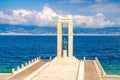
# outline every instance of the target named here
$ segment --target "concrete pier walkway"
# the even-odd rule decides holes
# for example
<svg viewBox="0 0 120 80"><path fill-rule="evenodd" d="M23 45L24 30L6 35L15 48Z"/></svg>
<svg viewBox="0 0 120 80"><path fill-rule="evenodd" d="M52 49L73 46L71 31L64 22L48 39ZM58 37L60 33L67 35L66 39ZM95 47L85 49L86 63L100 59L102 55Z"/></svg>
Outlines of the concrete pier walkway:
<svg viewBox="0 0 120 80"><path fill-rule="evenodd" d="M95 66L94 61L90 60L83 61L85 62L85 73L84 77L85 75L84 80L100 80L100 79Z"/></svg>
<svg viewBox="0 0 120 80"><path fill-rule="evenodd" d="M12 75L13 74L8 74L4 73L6 74L0 74L0 80L8 80Z"/></svg>
<svg viewBox="0 0 120 80"><path fill-rule="evenodd" d="M35 76L32 80L76 80L76 76L78 71L78 63L77 59L73 58L69 58L61 59L63 58L57 59L57 58L53 60L47 68L39 73L37 73L39 74Z"/></svg>
<svg viewBox="0 0 120 80"><path fill-rule="evenodd" d="M48 61L40 61L35 64L31 66L25 70L17 74L11 78L7 80L23 80L29 75L35 71L47 62Z"/></svg>
<svg viewBox="0 0 120 80"><path fill-rule="evenodd" d="M99 65L95 63L97 61L95 60L80 60L80 61L73 57L74 58L56 58L49 62L47 61L39 61L33 65L32 65L19 73L15 75L16 74L0 75L0 80L120 80L120 76L108 75L99 74L100 68L97 68L95 67ZM33 74L35 73L35 75L31 75Z"/></svg>

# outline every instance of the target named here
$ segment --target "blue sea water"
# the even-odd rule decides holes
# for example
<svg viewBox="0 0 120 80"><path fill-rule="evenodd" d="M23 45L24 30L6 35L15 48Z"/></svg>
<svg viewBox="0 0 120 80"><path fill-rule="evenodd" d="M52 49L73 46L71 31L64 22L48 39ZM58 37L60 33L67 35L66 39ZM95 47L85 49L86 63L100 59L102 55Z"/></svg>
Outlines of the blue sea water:
<svg viewBox="0 0 120 80"><path fill-rule="evenodd" d="M22 64L36 57L37 56L42 56L43 58L51 56L54 57L56 56L57 46L57 36L0 36L0 73L10 73L12 68L16 68L17 66ZM74 45L73 49L74 55L75 56L79 59L83 59L84 56L88 57L86 58L89 59L94 59L95 56L98 57L98 58L100 61L107 74L111 74L120 75L120 36L74 36ZM67 41L67 36L63 36L64 39L65 37Z"/></svg>

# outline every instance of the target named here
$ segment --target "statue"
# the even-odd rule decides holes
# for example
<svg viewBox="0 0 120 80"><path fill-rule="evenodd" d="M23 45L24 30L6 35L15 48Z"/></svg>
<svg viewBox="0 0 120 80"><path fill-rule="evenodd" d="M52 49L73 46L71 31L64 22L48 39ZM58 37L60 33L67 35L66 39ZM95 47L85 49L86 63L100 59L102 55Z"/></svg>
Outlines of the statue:
<svg viewBox="0 0 120 80"><path fill-rule="evenodd" d="M64 37L64 39L63 46L64 44L63 49L66 50L66 46L67 42L65 39Z"/></svg>

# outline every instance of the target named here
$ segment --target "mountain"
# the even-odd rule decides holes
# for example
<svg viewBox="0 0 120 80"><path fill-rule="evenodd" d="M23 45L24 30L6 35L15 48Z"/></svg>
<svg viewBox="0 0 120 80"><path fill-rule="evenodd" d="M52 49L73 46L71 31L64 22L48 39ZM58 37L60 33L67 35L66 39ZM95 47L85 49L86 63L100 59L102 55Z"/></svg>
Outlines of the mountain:
<svg viewBox="0 0 120 80"><path fill-rule="evenodd" d="M32 34L43 34L47 33L45 34L50 33L55 34L56 32L56 28L54 27L49 27L43 26L45 27L31 26L17 25L1 24L0 25L0 33L19 33Z"/></svg>
<svg viewBox="0 0 120 80"><path fill-rule="evenodd" d="M49 27L45 26L41 27L37 26L32 26L18 25L14 25L4 24L0 24L0 34L7 33L9 34L10 33L16 34L14 33L21 34L56 34L57 32L57 27ZM120 34L120 27L119 26L117 27L111 27L97 28L86 28L74 27L74 33L77 34ZM63 30L63 34L64 32L65 34L68 32L68 28L64 28Z"/></svg>

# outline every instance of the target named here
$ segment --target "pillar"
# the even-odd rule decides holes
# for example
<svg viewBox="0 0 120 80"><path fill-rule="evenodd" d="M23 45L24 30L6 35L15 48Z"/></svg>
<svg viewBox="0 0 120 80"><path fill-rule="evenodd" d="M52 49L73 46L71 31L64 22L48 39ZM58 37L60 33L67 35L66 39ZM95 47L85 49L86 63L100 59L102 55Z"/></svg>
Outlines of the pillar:
<svg viewBox="0 0 120 80"><path fill-rule="evenodd" d="M14 74L15 73L15 69L13 67L12 69L12 74Z"/></svg>
<svg viewBox="0 0 120 80"><path fill-rule="evenodd" d="M17 72L20 68L19 65L18 67L17 65Z"/></svg>
<svg viewBox="0 0 120 80"><path fill-rule="evenodd" d="M86 60L86 59L85 55L83 59Z"/></svg>
<svg viewBox="0 0 120 80"><path fill-rule="evenodd" d="M25 66L22 64L21 67L22 68Z"/></svg>
<svg viewBox="0 0 120 80"><path fill-rule="evenodd" d="M72 22L69 22L68 25L68 57L72 57L73 55L73 26Z"/></svg>
<svg viewBox="0 0 120 80"><path fill-rule="evenodd" d="M62 52L62 23L59 22L57 25L57 57L61 57L62 55L61 56Z"/></svg>

